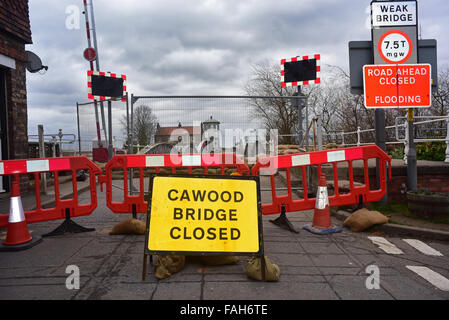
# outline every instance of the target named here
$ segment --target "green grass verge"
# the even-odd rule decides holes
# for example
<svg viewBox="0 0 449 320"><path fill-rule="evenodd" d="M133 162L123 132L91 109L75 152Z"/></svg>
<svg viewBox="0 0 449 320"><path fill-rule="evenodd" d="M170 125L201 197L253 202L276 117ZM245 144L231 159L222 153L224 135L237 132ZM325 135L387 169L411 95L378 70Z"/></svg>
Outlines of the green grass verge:
<svg viewBox="0 0 449 320"><path fill-rule="evenodd" d="M371 203L371 210L376 210L387 216L393 213L400 213L406 217L423 221L431 222L432 223L449 224L449 217L433 218L426 218L420 217L410 212L409 212L407 203L389 203L386 205L380 205L376 203ZM390 223L395 223L391 220L390 218Z"/></svg>

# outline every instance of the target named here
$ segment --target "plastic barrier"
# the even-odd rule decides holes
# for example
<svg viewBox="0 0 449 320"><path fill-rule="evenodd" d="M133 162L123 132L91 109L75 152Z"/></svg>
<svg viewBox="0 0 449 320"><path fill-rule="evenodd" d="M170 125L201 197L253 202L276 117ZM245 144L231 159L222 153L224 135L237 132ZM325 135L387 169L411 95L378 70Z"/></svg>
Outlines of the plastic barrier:
<svg viewBox="0 0 449 320"><path fill-rule="evenodd" d="M97 206L96 175L102 173L101 169L85 156L78 157L67 157L43 159L12 160L0 161L0 176L11 175L15 182L20 181L20 176L32 174L34 176L36 208L25 212L26 223L31 223L75 217L84 216L91 214ZM55 198L54 207L50 208L42 208L41 197L40 173L52 172L54 177L54 190ZM91 202L88 204L79 204L78 197L77 181L76 179L78 170L83 170L88 171L88 178L90 182L90 188ZM60 191L59 173L62 171L71 171L72 178L73 198L69 199L60 199ZM8 226L8 214L0 214L0 227L4 227Z"/></svg>
<svg viewBox="0 0 449 320"><path fill-rule="evenodd" d="M323 171L322 166L328 164L332 167L333 175L333 182L334 186L339 186L337 164L341 162L346 162L348 167L349 189L349 193L340 193L339 188L334 187L334 194L329 196L329 203L331 207L356 204L361 201L366 202L371 202L380 201L386 193L386 187L387 183L385 162L389 162L389 175L391 179L391 158L376 145L371 145L367 146L305 153L261 158L252 169L252 175L270 175L272 202L262 204L262 212L264 215L307 210L315 207L316 198L308 195L316 192L316 190L309 190L307 183L307 177L306 168L309 166L317 166L317 182ZM380 175L380 188L372 190L369 182L368 159L376 159L379 161ZM303 199L294 200L292 196L292 178L291 169L299 166L302 179ZM283 195L277 195L276 190L275 176L279 169L285 169L286 173L287 194ZM364 167L363 171L364 175L364 182L358 187L354 181L353 168L353 161L362 159Z"/></svg>
<svg viewBox="0 0 449 320"><path fill-rule="evenodd" d="M106 165L104 175L100 175L98 180L101 185L101 191L103 191L103 184L106 184L106 196L107 206L115 213L146 213L148 204L144 198L145 191L144 188L144 169L153 169L155 173L159 173L163 169L170 169L172 174L176 174L178 169L187 169L187 174L193 174L193 169L200 169L201 174L208 174L211 169L219 169L219 175L226 175L226 168L232 168L236 169L238 173L249 175L250 173L249 167L239 158L233 153L218 153L216 154L199 154L179 155L175 154L153 155L116 155ZM131 195L129 191L129 169L138 169L139 190L137 195ZM113 170L119 170L123 172L123 188L120 186L113 186ZM112 193L113 187L123 189L123 201L118 202L114 202Z"/></svg>

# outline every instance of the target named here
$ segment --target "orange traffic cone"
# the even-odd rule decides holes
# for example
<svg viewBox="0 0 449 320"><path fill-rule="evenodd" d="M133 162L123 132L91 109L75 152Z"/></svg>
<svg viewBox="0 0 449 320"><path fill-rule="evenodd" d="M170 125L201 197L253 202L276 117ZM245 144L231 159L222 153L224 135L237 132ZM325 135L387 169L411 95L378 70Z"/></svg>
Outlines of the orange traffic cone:
<svg viewBox="0 0 449 320"><path fill-rule="evenodd" d="M303 228L315 234L325 234L341 232L343 228L332 226L331 221L329 203L326 179L324 173L320 177L317 193L313 221L312 225L307 225Z"/></svg>
<svg viewBox="0 0 449 320"><path fill-rule="evenodd" d="M10 197L10 209L8 223L8 227L6 239L0 249L0 251L14 251L23 250L31 247L42 241L41 237L32 238L28 230L23 208L20 193L19 177L14 176Z"/></svg>

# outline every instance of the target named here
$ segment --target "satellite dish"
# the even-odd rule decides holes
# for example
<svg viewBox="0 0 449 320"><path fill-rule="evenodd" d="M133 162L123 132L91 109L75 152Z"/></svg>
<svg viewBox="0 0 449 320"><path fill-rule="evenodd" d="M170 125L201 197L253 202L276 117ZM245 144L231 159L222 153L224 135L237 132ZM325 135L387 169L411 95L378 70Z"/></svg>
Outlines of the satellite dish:
<svg viewBox="0 0 449 320"><path fill-rule="evenodd" d="M26 51L27 57L27 63L26 67L29 72L34 73L35 73L43 69L48 70L48 66L43 66L41 60L37 55L30 51Z"/></svg>

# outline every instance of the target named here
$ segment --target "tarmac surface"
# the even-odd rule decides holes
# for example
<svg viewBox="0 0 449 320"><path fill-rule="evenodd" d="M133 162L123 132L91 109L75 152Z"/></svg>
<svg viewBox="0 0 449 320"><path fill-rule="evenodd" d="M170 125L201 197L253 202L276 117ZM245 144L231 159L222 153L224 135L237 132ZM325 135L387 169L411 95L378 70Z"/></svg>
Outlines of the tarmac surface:
<svg viewBox="0 0 449 320"><path fill-rule="evenodd" d="M449 242L425 239L419 239L441 255L430 255L418 250L401 237L377 233L353 233L344 227L343 232L330 235L314 235L301 228L313 220L313 211L287 213L288 218L300 232L296 234L280 228L269 222L279 215L263 216L263 233L265 254L280 267L281 274L279 282L261 282L247 278L244 270L248 257L242 256L238 265L207 266L196 263L186 264L183 270L167 279L159 280L154 276L152 267L148 266L146 281L142 281L142 268L145 237L140 235L108 235L110 229L118 222L131 217L131 214L114 214L106 207L105 192L101 193L98 186L98 208L89 216L72 219L83 227L96 228L91 232L45 237L41 243L25 251L11 252L0 252L0 299L35 300L49 299L76 300L94 299L155 300L307 300L322 299L326 300L371 299L379 300L412 299L449 300L449 287L445 287L449 278ZM50 232L63 222L59 220L27 225L32 236ZM400 250L402 254L388 253L371 239L372 236L381 237ZM80 288L70 288L70 282L73 266L78 268L80 276ZM78 195L82 201L89 202L90 194L85 192ZM431 272L418 274L416 266L428 268ZM376 267L378 271L378 289L373 283ZM5 238L6 232L4 227L0 232L1 242ZM117 195L123 190L116 186L113 193ZM264 203L270 192L265 191L262 195ZM333 218L333 222L338 226L343 223ZM266 181L262 181L262 188L267 187ZM145 215L138 215L141 220L145 219Z"/></svg>

